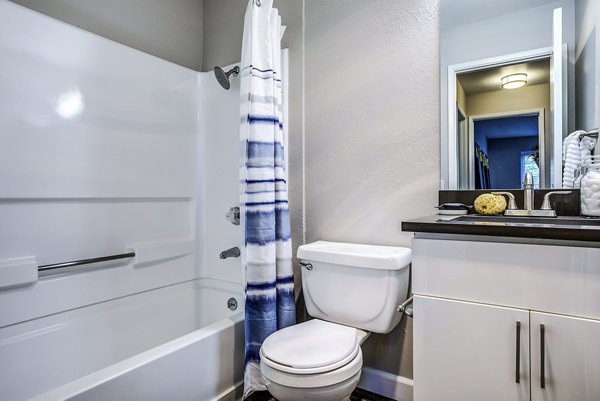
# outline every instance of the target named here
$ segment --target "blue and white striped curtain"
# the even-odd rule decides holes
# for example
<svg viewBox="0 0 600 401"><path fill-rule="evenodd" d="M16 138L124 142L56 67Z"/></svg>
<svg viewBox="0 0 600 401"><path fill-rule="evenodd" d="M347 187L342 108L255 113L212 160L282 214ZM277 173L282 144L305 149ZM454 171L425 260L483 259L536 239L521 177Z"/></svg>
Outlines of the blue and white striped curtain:
<svg viewBox="0 0 600 401"><path fill-rule="evenodd" d="M283 120L281 61L281 37L283 30L278 10L273 7L273 0L250 0L246 11L242 51L241 76L241 138L243 152L240 171L242 212L244 217L245 235L245 251L242 258L246 274L246 287L245 318L246 332L244 390L244 397L256 391L266 389L260 370L260 348L264 340L275 331L295 323L295 309L293 285L292 255L285 160L286 139L284 135Z"/></svg>

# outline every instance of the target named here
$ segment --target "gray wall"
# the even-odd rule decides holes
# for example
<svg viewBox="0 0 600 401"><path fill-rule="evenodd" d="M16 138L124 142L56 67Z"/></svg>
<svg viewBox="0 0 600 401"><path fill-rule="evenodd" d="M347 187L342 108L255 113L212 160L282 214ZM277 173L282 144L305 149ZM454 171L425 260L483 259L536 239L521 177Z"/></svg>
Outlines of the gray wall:
<svg viewBox="0 0 600 401"><path fill-rule="evenodd" d="M401 220L431 214L436 203L439 183L439 55L438 0L312 0L306 2L306 221L307 242L326 240L372 244L410 246L411 234L400 232ZM387 335L373 335L363 346L366 366L412 378L412 320L407 325L403 324Z"/></svg>
<svg viewBox="0 0 600 401"><path fill-rule="evenodd" d="M244 18L247 2L243 0L204 0L204 30L206 33L203 38L203 61L202 70L205 71L211 70L215 65L229 65L240 61L243 30ZM275 7L279 6L279 2L275 0ZM287 19L283 19L284 24L288 23Z"/></svg>
<svg viewBox="0 0 600 401"><path fill-rule="evenodd" d="M70 24L128 46L195 70L200 70L202 63L203 8L202 0L84 0L10 0L14 2Z"/></svg>
<svg viewBox="0 0 600 401"><path fill-rule="evenodd" d="M576 72L575 78L576 88L576 129L582 129L587 130L598 127L600 123L600 71L598 71L598 58L600 54L600 42L598 38L598 32L600 21L600 7L595 0L577 0L575 5L576 39L577 44L575 54L576 60L575 64Z"/></svg>

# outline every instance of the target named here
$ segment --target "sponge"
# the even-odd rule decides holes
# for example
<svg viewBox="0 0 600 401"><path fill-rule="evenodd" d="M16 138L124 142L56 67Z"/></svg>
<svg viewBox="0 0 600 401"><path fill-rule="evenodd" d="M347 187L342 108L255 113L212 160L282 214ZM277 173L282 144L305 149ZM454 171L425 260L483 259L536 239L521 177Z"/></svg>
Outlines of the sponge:
<svg viewBox="0 0 600 401"><path fill-rule="evenodd" d="M475 211L480 214L487 215L494 215L502 213L506 209L507 205L506 199L502 195L486 194L482 194L475 199L474 206Z"/></svg>

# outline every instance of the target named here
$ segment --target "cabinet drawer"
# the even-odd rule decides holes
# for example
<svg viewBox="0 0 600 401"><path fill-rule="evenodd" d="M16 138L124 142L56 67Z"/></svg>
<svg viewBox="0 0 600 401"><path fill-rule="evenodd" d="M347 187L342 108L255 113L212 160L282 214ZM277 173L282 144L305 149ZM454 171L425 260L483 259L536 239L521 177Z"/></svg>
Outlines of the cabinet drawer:
<svg viewBox="0 0 600 401"><path fill-rule="evenodd" d="M414 238L413 243L413 292L416 294L463 300L591 318L600 318L600 248L569 247L565 246L421 239Z"/></svg>

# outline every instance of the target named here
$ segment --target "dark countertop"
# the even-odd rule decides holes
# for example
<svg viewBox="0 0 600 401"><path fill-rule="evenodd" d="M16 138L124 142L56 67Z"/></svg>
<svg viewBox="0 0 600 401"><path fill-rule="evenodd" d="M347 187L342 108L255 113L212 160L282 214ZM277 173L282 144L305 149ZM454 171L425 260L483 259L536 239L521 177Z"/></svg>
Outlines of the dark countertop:
<svg viewBox="0 0 600 401"><path fill-rule="evenodd" d="M421 233L431 233L490 236L525 238L599 242L600 247L600 219L593 219L571 216L561 216L554 218L529 218L473 215L459 216L433 215L402 222L402 231Z"/></svg>

